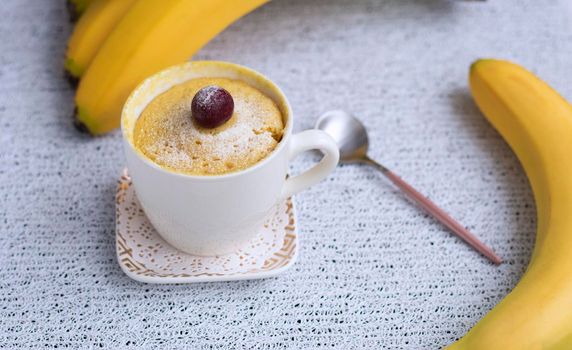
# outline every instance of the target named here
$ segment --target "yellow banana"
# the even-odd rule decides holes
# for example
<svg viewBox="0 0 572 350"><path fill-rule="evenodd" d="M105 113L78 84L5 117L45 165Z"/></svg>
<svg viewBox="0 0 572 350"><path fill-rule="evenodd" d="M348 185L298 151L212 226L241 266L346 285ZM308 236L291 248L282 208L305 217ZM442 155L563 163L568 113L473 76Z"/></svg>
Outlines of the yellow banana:
<svg viewBox="0 0 572 350"><path fill-rule="evenodd" d="M520 66L505 61L491 60L480 60L472 65L470 73L470 86L474 99L485 116L506 140L521 162L532 186L537 208L537 236L534 250L527 270L515 289L460 340L449 347L448 350L481 350L572 349L572 106L545 83Z"/></svg>
<svg viewBox="0 0 572 350"><path fill-rule="evenodd" d="M88 8L90 4L94 0L68 0L67 3L69 13L72 20L74 20L81 16L84 11Z"/></svg>
<svg viewBox="0 0 572 350"><path fill-rule="evenodd" d="M93 134L102 134L118 127L122 106L132 90L147 77L171 65L185 61L212 38L238 18L266 2L266 0L140 0L134 4L113 31L100 49L82 78L76 95L77 119Z"/></svg>
<svg viewBox="0 0 572 350"><path fill-rule="evenodd" d="M74 77L79 78L88 67L100 47L116 25L123 17L135 0L93 0L89 7L82 16L76 26L69 41L66 54L65 69Z"/></svg>

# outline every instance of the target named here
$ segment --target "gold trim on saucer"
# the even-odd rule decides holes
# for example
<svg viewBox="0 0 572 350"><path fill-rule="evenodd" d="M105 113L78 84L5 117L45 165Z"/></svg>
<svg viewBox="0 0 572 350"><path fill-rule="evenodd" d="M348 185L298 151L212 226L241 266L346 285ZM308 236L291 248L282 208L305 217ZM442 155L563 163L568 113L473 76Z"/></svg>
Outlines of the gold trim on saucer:
<svg viewBox="0 0 572 350"><path fill-rule="evenodd" d="M228 273L223 273L177 274L160 272L148 267L135 256L133 247L130 247L121 230L116 229L116 245L118 261L126 273L153 278L185 278L189 282L190 279L200 277L217 277L242 276L252 274L266 273L283 268L293 263L296 257L297 241L296 224L292 200L290 197L286 203L286 214L288 218L288 222L284 228L285 234L283 244L281 248L265 260L262 267L240 272ZM126 192L132 185L131 179L125 169L119 181L116 194L116 205L124 204ZM122 218L118 209L116 215L116 225L118 226ZM126 218L131 221L131 216Z"/></svg>

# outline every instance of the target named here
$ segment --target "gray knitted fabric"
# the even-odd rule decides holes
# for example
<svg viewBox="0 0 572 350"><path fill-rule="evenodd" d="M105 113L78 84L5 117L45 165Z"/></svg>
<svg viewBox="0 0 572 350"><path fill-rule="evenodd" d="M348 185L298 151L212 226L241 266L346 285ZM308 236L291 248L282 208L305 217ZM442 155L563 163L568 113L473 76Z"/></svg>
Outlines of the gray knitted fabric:
<svg viewBox="0 0 572 350"><path fill-rule="evenodd" d="M572 71L572 7L569 0L499 0L459 2L445 0L365 1L274 1L233 25L198 54L195 59L219 59L245 64L268 75L284 89L296 112L295 130L310 128L320 113L333 108L345 108L363 119L371 133L371 154L441 205L499 253L507 262L496 268L408 202L372 168L343 165L321 184L295 197L301 241L300 257L292 269L278 277L265 280L187 285L146 285L127 279L116 263L114 240L114 192L124 161L119 132L95 139L78 133L71 125L74 93L62 76L62 59L71 29L63 0L3 0L0 9L0 345L4 348L192 348L196 349L255 348L267 349L340 348L437 349L459 338L513 288L525 269L534 243L535 208L528 182L514 154L480 114L467 92L467 76L470 63L480 56L512 59L535 71L570 100L572 93L569 76ZM318 155L307 153L291 164L295 174L318 160Z"/></svg>

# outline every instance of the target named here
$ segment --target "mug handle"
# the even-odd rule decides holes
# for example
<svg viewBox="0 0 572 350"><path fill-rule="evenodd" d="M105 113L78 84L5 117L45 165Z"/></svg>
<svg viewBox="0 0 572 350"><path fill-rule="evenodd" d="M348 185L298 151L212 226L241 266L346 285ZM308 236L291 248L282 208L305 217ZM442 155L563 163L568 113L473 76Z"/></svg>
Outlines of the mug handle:
<svg viewBox="0 0 572 350"><path fill-rule="evenodd" d="M339 149L332 137L325 132L320 130L313 129L311 130L306 130L292 136L288 153L289 160L293 159L300 154L309 150L318 149L325 155L319 163L303 173L293 177L288 178L285 182L281 196L283 198L287 198L321 181L337 166L339 159Z"/></svg>

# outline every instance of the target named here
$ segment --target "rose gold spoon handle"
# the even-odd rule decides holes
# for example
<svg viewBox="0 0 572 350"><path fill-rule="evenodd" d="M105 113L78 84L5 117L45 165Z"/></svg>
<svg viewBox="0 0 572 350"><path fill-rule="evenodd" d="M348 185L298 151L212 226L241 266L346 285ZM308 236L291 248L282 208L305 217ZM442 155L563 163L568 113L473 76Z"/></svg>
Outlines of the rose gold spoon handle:
<svg viewBox="0 0 572 350"><path fill-rule="evenodd" d="M391 171L382 165L368 157L367 152L369 144L367 131L364 125L356 118L350 114L342 110L333 110L325 113L319 118L316 124L316 128L324 131L331 135L336 142L340 150L340 159L342 163L366 163L374 166L378 169L412 200L424 209L436 219L451 230L458 236L483 255L496 264L500 264L502 261L493 251L493 250L481 242L472 234L430 200L420 193Z"/></svg>
<svg viewBox="0 0 572 350"><path fill-rule="evenodd" d="M489 247L482 242L443 210L430 200L390 170L384 166L368 157L364 158L365 163L375 166L378 169L405 194L408 198L416 203L442 224L447 227L468 244L487 258L492 262L498 265L502 263L502 259Z"/></svg>

